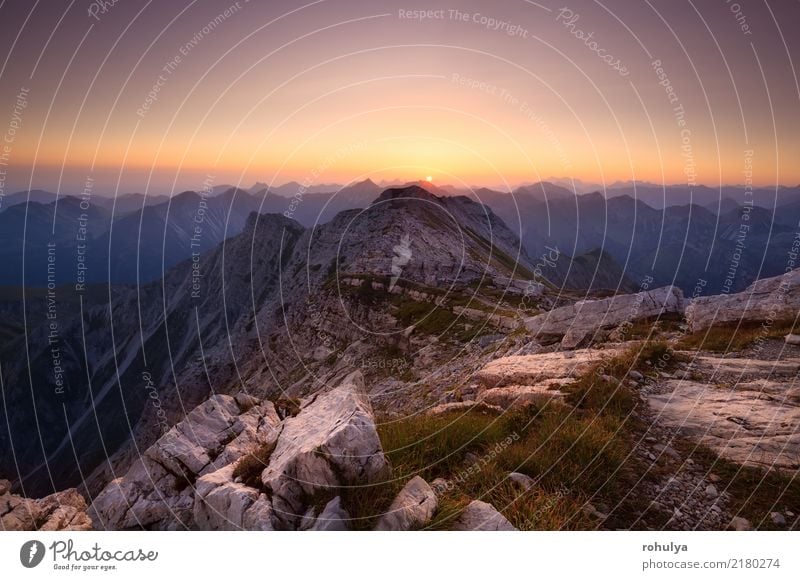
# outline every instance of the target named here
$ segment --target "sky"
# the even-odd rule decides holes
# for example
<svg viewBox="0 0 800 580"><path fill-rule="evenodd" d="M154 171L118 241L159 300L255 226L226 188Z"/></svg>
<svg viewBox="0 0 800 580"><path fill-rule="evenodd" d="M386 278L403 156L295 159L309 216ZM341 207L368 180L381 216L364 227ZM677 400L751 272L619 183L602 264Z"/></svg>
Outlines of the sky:
<svg viewBox="0 0 800 580"><path fill-rule="evenodd" d="M656 0L541 0L415 2L329 0L303 1L118 0L101 3L82 0L5 0L0 9L0 196L30 187L73 193L87 189L110 195L131 192L165 193L200 188L203 183L318 183L431 178L438 183L508 187L558 176L609 184L620 179L675 184L799 184L800 175L800 92L796 69L800 62L799 1Z"/></svg>

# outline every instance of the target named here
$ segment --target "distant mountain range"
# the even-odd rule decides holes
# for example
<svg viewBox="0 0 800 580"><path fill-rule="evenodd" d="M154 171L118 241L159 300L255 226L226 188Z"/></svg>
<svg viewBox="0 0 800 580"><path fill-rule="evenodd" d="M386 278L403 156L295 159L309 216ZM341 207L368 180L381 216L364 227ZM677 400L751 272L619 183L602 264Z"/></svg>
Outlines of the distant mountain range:
<svg viewBox="0 0 800 580"><path fill-rule="evenodd" d="M629 283L651 275L658 284L674 283L689 292L701 279L707 281L708 291L737 291L759 277L774 275L782 271L800 216L800 188L755 189L753 208L746 207L743 191L734 187L710 188L661 187L643 183L615 183L605 196L597 192L579 195L560 185L544 181L520 187L511 194L485 188L466 190L422 181L403 185L419 187L439 197L465 197L490 207L520 239L532 261L553 246L567 259L582 257L581 268L593 263L594 276L584 279L562 264L549 273L554 284L587 289L629 287ZM305 190L296 182L268 190L260 183L246 191L220 185L207 196L188 191L169 197L128 194L112 199L94 195L88 204L71 195L57 200L55 194L39 190L17 193L4 197L0 219L0 256L5 266L0 273L0 285L45 286L54 269L58 283L71 284L80 278L76 267L79 254L85 266L80 274L87 283L135 284L156 280L178 262L207 252L242 231L250 212L282 214L306 227L316 227L333 219L341 211L368 207L385 189L369 179L329 192ZM664 199L695 202L664 206ZM58 256L48 271L48 254Z"/></svg>
<svg viewBox="0 0 800 580"><path fill-rule="evenodd" d="M543 195L558 197L600 193L608 198L629 196L658 209L665 207L693 204L703 206L718 213L719 208L730 209L731 204L744 205L751 203L766 208L777 207L800 200L800 186L787 186L753 187L749 193L743 185L725 185L721 187L674 185L662 185L641 181L619 181L608 184L586 182L576 179L552 177L545 180L521 184L511 189L514 193L539 192ZM247 189L227 184L215 185L210 192L211 197L220 195L232 189L240 189L252 195L262 194L267 191L276 196L291 198L297 195L320 194L332 195L356 189L368 189L370 195L377 195L385 189L416 184L428 188L435 188L438 195L461 195L474 196L479 192L508 193L508 188L498 188L455 186L447 184L437 185L427 181L383 180L377 183L369 179L342 185L337 183L309 184L304 185L295 181L279 184L257 182ZM92 203L110 210L114 208L115 218L150 205L156 205L168 200L170 196L165 194L125 193L114 197L97 194L92 197ZM47 190L36 189L13 193L0 198L0 212L14 205L31 201L49 203L56 200L56 194ZM61 198L78 193L62 193Z"/></svg>
<svg viewBox="0 0 800 580"><path fill-rule="evenodd" d="M368 180L340 190L336 195L316 193L290 198L275 195L264 190L253 194L229 187L225 192L206 196L188 191L169 198L146 198L139 194L130 194L114 200L95 196L88 205L72 195L55 200L55 194L37 192L28 204L20 193L5 199L18 202L0 212L0 258L5 265L0 274L0 285L45 286L48 282L48 254L54 254L55 277L60 284L71 284L77 281L76 264L80 255L85 266L83 274L87 283L131 284L148 282L161 278L166 270L183 260L209 251L228 238L240 234L250 212L285 214L305 225L325 223L342 210L365 207L380 194L380 188Z"/></svg>

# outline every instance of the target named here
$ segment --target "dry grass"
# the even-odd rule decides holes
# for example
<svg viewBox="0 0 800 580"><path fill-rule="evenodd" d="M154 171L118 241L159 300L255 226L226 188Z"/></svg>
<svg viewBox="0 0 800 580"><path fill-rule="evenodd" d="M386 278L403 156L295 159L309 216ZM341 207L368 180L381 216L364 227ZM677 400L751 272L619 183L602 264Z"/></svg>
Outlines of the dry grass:
<svg viewBox="0 0 800 580"><path fill-rule="evenodd" d="M261 479L261 474L268 464L276 442L261 445L255 450L241 459L235 467L232 475L234 479L241 477L244 484L258 489L263 487Z"/></svg>
<svg viewBox="0 0 800 580"><path fill-rule="evenodd" d="M678 348L690 350L702 350L721 353L740 352L760 340L782 338L787 334L795 332L795 322L791 320L779 320L768 326L759 322L728 323L715 325L705 330L683 337L677 344Z"/></svg>
<svg viewBox="0 0 800 580"><path fill-rule="evenodd" d="M276 412L281 419L284 419L290 417L294 417L299 414L301 401L297 398L292 398L282 397L275 401L274 404Z"/></svg>
<svg viewBox="0 0 800 580"><path fill-rule="evenodd" d="M470 500L478 498L493 505L519 529L594 529L599 522L583 512L586 501L614 506L613 527L625 527L645 509L635 493L629 493L646 470L632 452L642 427L634 417L638 397L621 379L632 369L652 370L659 361L667 361L661 368L673 365L679 361L666 343L647 343L619 356L599 364L566 388L568 405L550 401L497 415L475 411L449 413L436 416L417 416L380 425L379 432L383 448L393 467L393 479L380 484L342 491L344 504L358 529L371 529L408 479L418 474L430 483L440 476L451 483L440 499L439 507L428 529L445 529ZM525 492L506 479L514 470L534 478L535 486Z"/></svg>
<svg viewBox="0 0 800 580"><path fill-rule="evenodd" d="M510 446L499 458L498 464L506 472L517 471L534 478L543 489L554 492L565 488L583 495L589 495L602 491L606 486L608 491L615 487L614 473L623 466L629 449L627 440L618 433L621 425L619 420L612 417L598 416L593 413L576 413L562 405L552 405L547 410L543 411L527 431L520 444Z"/></svg>
<svg viewBox="0 0 800 580"><path fill-rule="evenodd" d="M632 323L628 326L625 336L627 340L655 339L665 332L675 332L680 330L684 321L682 315L675 313L666 313L659 316L649 318L636 321Z"/></svg>
<svg viewBox="0 0 800 580"><path fill-rule="evenodd" d="M556 402L542 403L499 415L477 412L455 412L432 417L417 416L381 425L379 433L385 453L394 467L391 481L341 492L347 510L355 519L356 529L371 529L405 483L416 474L430 482L441 476L451 483L441 496L436 514L426 529L448 529L470 500L479 499L496 507L515 527L525 530L592 529L602 524L583 510L585 502L613 507L613 514L603 525L610 528L626 528L645 517L649 526L664 526L670 514L652 512L647 501L636 492L636 486L663 477L665 466L645 466L633 452L644 428L635 415L638 398L624 380L632 369L646 374L672 368L682 360L665 342L649 342L602 362L567 387L567 405ZM732 494L732 512L741 514L762 530L774 527L768 515L772 510L800 512L800 481L779 473L744 467L718 458L712 451L701 447L679 448L683 453L723 478L718 488ZM526 492L506 478L514 471L528 475L536 483Z"/></svg>
<svg viewBox="0 0 800 580"><path fill-rule="evenodd" d="M420 475L429 483L439 476L452 483L441 498L439 508L428 529L446 528L471 499L480 499L494 505L519 529L592 529L599 523L583 512L583 505L590 497L616 505L630 488L637 472L630 458L634 439L628 431L634 397L627 387L621 386L610 389L605 385L589 388L583 398L577 391L571 395L582 398L578 408L552 402L508 412L499 416L474 412L415 417L380 427L381 442L394 468L393 481L359 490L346 500L348 511L360 520L359 528L368 529L387 507L404 483L412 476ZM514 470L535 479L536 485L526 493L506 479ZM617 510L624 515L626 507Z"/></svg>

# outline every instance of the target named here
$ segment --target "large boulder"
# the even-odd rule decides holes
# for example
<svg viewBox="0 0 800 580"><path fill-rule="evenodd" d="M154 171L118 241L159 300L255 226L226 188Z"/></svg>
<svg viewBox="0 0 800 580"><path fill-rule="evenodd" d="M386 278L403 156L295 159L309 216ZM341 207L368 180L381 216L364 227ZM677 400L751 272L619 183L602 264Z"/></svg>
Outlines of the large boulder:
<svg viewBox="0 0 800 580"><path fill-rule="evenodd" d="M426 481L418 476L416 476L409 481L395 498L385 514L380 517L375 529L381 531L404 531L423 526L431 520L438 504L436 494Z"/></svg>
<svg viewBox="0 0 800 580"><path fill-rule="evenodd" d="M647 290L634 294L615 295L609 298L594 300L584 300L571 305L558 308L526 319L525 326L538 342L560 342L563 348L575 348L588 340L599 332L617 329L624 335L626 326L638 320L652 317L667 313L683 313L685 306L682 291L673 285L653 290Z"/></svg>
<svg viewBox="0 0 800 580"><path fill-rule="evenodd" d="M87 507L84 498L74 489L68 489L52 494L40 499L30 499L11 493L9 481L0 479L0 531L75 531L92 529L92 522L86 512Z"/></svg>
<svg viewBox="0 0 800 580"><path fill-rule="evenodd" d="M473 500L462 512L452 525L451 529L461 531L516 531L517 529L501 514L491 505L485 502L478 500Z"/></svg>
<svg viewBox="0 0 800 580"><path fill-rule="evenodd" d="M304 403L299 414L286 420L268 465L262 474L261 479L271 498L274 512L273 521L277 529L297 529L306 513L321 493L346 486L357 486L381 481L389 475L389 465L383 453L376 427L372 408L365 390L363 376L359 370L347 376L335 389L314 396Z"/></svg>
<svg viewBox="0 0 800 580"><path fill-rule="evenodd" d="M280 421L272 403L268 402L255 406L245 398L215 395L194 409L181 421L160 438L136 460L126 474L113 480L96 497L88 510L98 529L127 529L134 528L181 529L193 526L195 506L195 486L199 478L215 472L261 445L274 442L277 438Z"/></svg>
<svg viewBox="0 0 800 580"><path fill-rule="evenodd" d="M800 269L795 269L783 275L756 281L743 291L738 293L700 297L693 299L686 309L686 316L691 332L697 332L703 330L715 324L744 321L759 322L785 318L794 320L800 307Z"/></svg>

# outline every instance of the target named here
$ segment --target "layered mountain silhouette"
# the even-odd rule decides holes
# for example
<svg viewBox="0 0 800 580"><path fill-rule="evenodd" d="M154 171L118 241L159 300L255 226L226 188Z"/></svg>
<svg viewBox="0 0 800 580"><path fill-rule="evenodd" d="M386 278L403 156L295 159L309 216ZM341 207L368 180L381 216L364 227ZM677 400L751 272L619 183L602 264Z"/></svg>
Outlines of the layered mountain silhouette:
<svg viewBox="0 0 800 580"><path fill-rule="evenodd" d="M567 275L562 262L561 271L551 281L578 289L606 287L614 289L621 283L652 277L659 284L674 283L688 292L700 278L708 282L708 291L740 290L757 278L780 273L800 218L800 200L793 188L757 191L760 200L783 203L778 210L755 205L746 209L736 201L737 188L665 188L647 184L618 183L606 193L578 195L557 184L542 182L518 188L511 195L485 188L468 190L417 182L405 185L418 187L441 197L468 197L491 208L522 240L526 252L534 260L554 246L569 260L597 251L615 263L594 267L595 275L585 279ZM160 279L168 269L181 261L206 252L241 232L249 212L280 213L310 228L326 223L341 211L368 207L383 189L369 179L327 193L290 183L279 190L254 187L247 191L233 188L209 196L187 191L168 199L131 193L113 200L94 196L86 211L80 210L77 198L67 197L47 202L55 196L42 191L31 192L31 203L24 202L28 192L8 196L0 218L0 254L6 266L0 273L0 285L40 287L47 283L47 245L56 243L58 283L74 284L80 214L85 214L88 231L84 261L90 266L83 273L89 283L135 284ZM692 199L692 204L662 206L674 194L675 200ZM620 193L629 190L637 197Z"/></svg>

